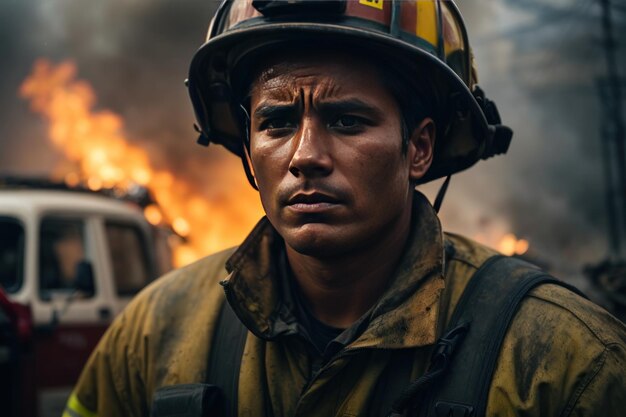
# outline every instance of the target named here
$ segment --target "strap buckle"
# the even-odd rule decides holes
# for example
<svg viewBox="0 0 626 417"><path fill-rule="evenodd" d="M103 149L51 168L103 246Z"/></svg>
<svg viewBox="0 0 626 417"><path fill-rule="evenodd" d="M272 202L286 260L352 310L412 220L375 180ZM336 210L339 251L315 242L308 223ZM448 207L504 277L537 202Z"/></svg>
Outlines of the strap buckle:
<svg viewBox="0 0 626 417"><path fill-rule="evenodd" d="M209 417L222 415L224 398L221 389L214 385L197 383L195 384L185 384L165 386L156 390L152 404L150 417L168 417L172 416L181 417Z"/></svg>
<svg viewBox="0 0 626 417"><path fill-rule="evenodd" d="M435 408L435 412L437 417L475 417L474 407L468 405L457 403L441 401L436 403Z"/></svg>
<svg viewBox="0 0 626 417"><path fill-rule="evenodd" d="M464 322L454 328L440 338L436 344L432 362L434 366L442 366L442 368L446 368L448 363L456 348L462 341L470 326L470 322Z"/></svg>

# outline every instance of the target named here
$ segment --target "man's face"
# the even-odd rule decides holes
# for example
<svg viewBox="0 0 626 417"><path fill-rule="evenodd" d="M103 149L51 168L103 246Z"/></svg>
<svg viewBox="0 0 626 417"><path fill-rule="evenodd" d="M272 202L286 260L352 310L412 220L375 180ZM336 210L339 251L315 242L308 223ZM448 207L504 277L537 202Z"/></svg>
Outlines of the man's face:
<svg viewBox="0 0 626 417"><path fill-rule="evenodd" d="M270 221L291 248L302 254L318 257L338 256L381 241L409 225L413 187L409 184L412 176L410 159L415 156L415 149L410 144L408 152L402 152L400 111L393 97L385 88L375 67L363 59L336 53L322 53L307 56L293 55L269 63L260 72L251 89L251 109L250 158L259 189L262 203Z"/></svg>

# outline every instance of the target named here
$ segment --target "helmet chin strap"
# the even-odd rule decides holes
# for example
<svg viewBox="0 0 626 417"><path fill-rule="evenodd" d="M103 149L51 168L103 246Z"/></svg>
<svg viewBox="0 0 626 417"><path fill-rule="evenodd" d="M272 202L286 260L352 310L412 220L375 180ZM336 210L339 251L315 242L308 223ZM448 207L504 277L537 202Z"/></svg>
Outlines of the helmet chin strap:
<svg viewBox="0 0 626 417"><path fill-rule="evenodd" d="M440 188L433 204L434 209L438 214L439 212L444 198L450 182L451 178L452 175L447 175L446 179Z"/></svg>
<svg viewBox="0 0 626 417"><path fill-rule="evenodd" d="M250 163L249 161L247 149L246 150L245 145L243 145L243 147L241 159L244 170L247 178L250 184L255 190L259 191L255 178L250 167Z"/></svg>
<svg viewBox="0 0 626 417"><path fill-rule="evenodd" d="M250 184L255 190L259 191L257 184L250 165L251 163L249 154L250 134L250 117L248 112L244 105L240 104L239 106L242 112L245 125L243 135L244 139L242 142L242 146L241 159L245 174Z"/></svg>

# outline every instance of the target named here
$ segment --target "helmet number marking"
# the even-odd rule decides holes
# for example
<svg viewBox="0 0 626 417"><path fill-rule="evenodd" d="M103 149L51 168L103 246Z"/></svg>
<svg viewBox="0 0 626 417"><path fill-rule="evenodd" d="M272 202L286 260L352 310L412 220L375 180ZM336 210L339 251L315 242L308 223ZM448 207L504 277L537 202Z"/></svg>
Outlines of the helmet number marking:
<svg viewBox="0 0 626 417"><path fill-rule="evenodd" d="M383 10L383 0L359 0L359 2L360 4L375 8L381 10Z"/></svg>

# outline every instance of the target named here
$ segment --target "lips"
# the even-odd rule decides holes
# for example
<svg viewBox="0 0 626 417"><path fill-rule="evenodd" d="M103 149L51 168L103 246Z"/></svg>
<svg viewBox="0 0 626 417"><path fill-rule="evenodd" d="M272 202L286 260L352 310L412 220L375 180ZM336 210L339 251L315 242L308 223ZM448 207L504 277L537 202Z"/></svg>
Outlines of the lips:
<svg viewBox="0 0 626 417"><path fill-rule="evenodd" d="M317 192L311 193L298 193L288 199L287 205L302 204L311 204L328 203L335 204L340 203L338 199L329 195Z"/></svg>
<svg viewBox="0 0 626 417"><path fill-rule="evenodd" d="M319 213L330 210L342 202L335 197L330 195L318 192L312 192L310 193L297 193L288 199L287 203L287 207L295 212L304 213Z"/></svg>

